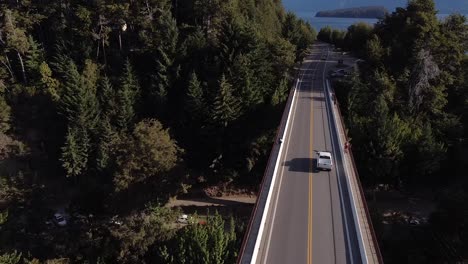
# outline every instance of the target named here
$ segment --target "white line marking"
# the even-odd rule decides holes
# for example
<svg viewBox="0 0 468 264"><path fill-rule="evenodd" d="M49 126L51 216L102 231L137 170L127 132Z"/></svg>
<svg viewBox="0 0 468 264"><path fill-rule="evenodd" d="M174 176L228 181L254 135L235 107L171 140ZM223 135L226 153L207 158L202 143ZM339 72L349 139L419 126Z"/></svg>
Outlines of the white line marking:
<svg viewBox="0 0 468 264"><path fill-rule="evenodd" d="M270 226L269 233L266 246L264 255L265 257L263 263L267 263L268 257L269 248L272 234L272 232L274 225L277 207L278 202L281 190L282 180L285 168L284 165L280 173L279 183L279 187L276 196L272 217L272 221ZM292 116L291 128L290 131L293 131L295 117L296 113L297 106L298 104L296 99L296 104L291 108L294 108ZM285 154L284 155L286 158L289 150L290 141L291 137L291 133L288 133L288 131L284 131L288 136ZM303 74L300 78L301 79L303 78ZM282 157L280 156L277 158L279 159Z"/></svg>
<svg viewBox="0 0 468 264"><path fill-rule="evenodd" d="M263 231L265 227L266 218L268 213L272 195L272 191L274 188L276 181L277 172L280 159L284 144L281 143L273 174L272 179L266 201L259 228L259 230L254 248L254 250L252 254L251 263L256 263L260 246L261 239L263 235ZM290 110L293 106L294 100L296 95L297 89L299 82L299 78L296 83L296 87L294 89L293 96L286 123L285 129L282 136L279 138L283 138L288 129L292 111Z"/></svg>
<svg viewBox="0 0 468 264"><path fill-rule="evenodd" d="M355 201L353 193L354 193L348 178L351 176L347 176L346 178L345 176L347 187L348 185L348 193L350 197L350 202L352 205L351 211L352 211L357 233L357 238L359 245L359 246L361 253L361 257L362 263L369 263L367 258L366 249L363 240L361 224L360 223L357 215ZM343 154L341 147L339 151L342 153L342 154L344 166L345 174L347 174L346 170L349 170L345 154ZM338 145L342 145L340 134L342 133L337 131L338 141L341 143ZM337 126L338 122L339 121L335 120L335 127Z"/></svg>
<svg viewBox="0 0 468 264"><path fill-rule="evenodd" d="M338 184L340 192L340 195L339 195L341 203L340 205L345 221L346 236L349 250L351 263L354 263L354 259L353 254L351 249L351 245L348 228L349 223L348 222L344 206L344 203L342 187L340 178L340 174L336 164L335 162L335 169L338 179ZM324 89L325 94L326 98L326 109L328 114L327 115L329 122L329 127L331 128L332 121L331 121L329 105L330 101L329 100L329 93L326 80L325 77L325 71L326 67L324 67L323 75ZM332 149L335 157L337 157L336 152L336 148L334 139L333 135L330 130L330 136L332 145ZM335 129L336 131L336 126Z"/></svg>

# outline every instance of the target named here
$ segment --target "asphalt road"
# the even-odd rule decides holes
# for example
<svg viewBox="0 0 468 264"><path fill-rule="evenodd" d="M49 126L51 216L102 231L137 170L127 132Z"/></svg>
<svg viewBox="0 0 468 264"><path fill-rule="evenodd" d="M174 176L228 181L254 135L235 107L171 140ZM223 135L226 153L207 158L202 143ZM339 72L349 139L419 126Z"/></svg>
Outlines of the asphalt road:
<svg viewBox="0 0 468 264"><path fill-rule="evenodd" d="M356 236L356 232L349 201L345 181L341 157L338 152L337 137L324 94L325 78L328 68L337 62L327 61L330 47L326 44L315 44L310 55L306 59L301 68L299 76L300 80L295 100L292 106L291 122L284 138L284 148L283 155L280 159L281 164L271 202L270 215L266 223L260 248L257 263L277 264L294 263L361 263L360 252ZM329 172L316 170L316 151L331 151L334 159L334 168Z"/></svg>

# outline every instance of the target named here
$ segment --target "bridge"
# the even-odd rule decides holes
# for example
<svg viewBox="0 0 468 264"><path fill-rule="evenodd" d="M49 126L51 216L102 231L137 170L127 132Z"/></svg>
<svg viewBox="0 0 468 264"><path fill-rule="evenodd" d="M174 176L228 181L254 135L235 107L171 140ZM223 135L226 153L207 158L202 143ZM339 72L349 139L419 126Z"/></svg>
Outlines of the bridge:
<svg viewBox="0 0 468 264"><path fill-rule="evenodd" d="M290 93L270 156L255 207L239 254L238 263L270 263L383 263L375 236L358 174L351 151L344 148L347 138L339 107L335 100L333 89L326 78L327 71L337 63L338 58L331 51L331 45L319 43L312 46L311 52L301 64L295 84ZM331 152L334 163L331 171L319 171L316 166L318 150Z"/></svg>

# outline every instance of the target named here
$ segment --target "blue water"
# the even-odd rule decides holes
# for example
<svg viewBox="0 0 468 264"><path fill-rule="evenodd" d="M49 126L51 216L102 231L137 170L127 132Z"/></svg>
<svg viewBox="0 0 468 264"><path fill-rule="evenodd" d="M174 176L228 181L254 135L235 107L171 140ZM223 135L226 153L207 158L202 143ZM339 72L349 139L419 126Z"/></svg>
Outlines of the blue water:
<svg viewBox="0 0 468 264"><path fill-rule="evenodd" d="M374 24L378 22L378 19L354 18L341 18L319 17L315 17L316 12L295 12L299 17L309 22L312 26L312 27L318 31L322 28L328 26L337 29L346 30L350 26L355 23L362 22L370 24ZM450 14L437 14L438 18L442 20Z"/></svg>
<svg viewBox="0 0 468 264"><path fill-rule="evenodd" d="M337 29L345 30L353 24L360 22L364 22L370 24L374 24L378 22L378 19L353 18L341 18L319 17L315 17L315 12L297 12L296 14L310 23L312 27L318 31L322 28L328 26Z"/></svg>

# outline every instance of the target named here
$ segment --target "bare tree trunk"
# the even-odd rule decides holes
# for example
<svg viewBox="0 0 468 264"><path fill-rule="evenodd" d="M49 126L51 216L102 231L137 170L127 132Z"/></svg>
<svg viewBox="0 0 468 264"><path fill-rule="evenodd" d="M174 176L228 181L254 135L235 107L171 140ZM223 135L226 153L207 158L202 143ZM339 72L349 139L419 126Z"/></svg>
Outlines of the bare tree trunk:
<svg viewBox="0 0 468 264"><path fill-rule="evenodd" d="M8 58L7 54L5 54L6 62L7 62L6 64L3 60L2 63L5 67L6 67L10 74L12 79L14 80L16 79L12 70L11 65Z"/></svg>
<svg viewBox="0 0 468 264"><path fill-rule="evenodd" d="M97 62L99 58L100 46L100 42L98 39L97 48L96 60Z"/></svg>
<svg viewBox="0 0 468 264"><path fill-rule="evenodd" d="M119 39L119 46L121 52L122 50L122 41L121 36L121 32L119 29L119 37L118 35Z"/></svg>
<svg viewBox="0 0 468 264"><path fill-rule="evenodd" d="M19 51L17 51L18 58L19 58L22 70L23 78L23 80L26 84L27 82L26 74L25 70L24 65L22 58L22 57Z"/></svg>
<svg viewBox="0 0 468 264"><path fill-rule="evenodd" d="M107 65L106 55L105 48L105 41L106 40L102 39L103 53L104 61L104 65Z"/></svg>

